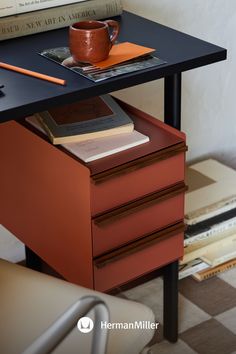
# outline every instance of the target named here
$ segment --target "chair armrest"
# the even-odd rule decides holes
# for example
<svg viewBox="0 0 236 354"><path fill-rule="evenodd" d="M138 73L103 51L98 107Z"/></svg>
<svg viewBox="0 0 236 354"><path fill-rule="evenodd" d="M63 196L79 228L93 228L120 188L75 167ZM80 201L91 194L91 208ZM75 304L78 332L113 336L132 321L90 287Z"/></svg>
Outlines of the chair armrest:
<svg viewBox="0 0 236 354"><path fill-rule="evenodd" d="M66 310L50 327L27 348L22 354L47 354L57 347L60 343L71 331L76 325L79 318L83 317L87 314L94 309L95 313L95 319L93 336L92 345L92 350L91 354L105 354L106 352L108 333L107 329L101 327L101 321L109 322L109 311L107 306L105 302L95 296L84 296Z"/></svg>

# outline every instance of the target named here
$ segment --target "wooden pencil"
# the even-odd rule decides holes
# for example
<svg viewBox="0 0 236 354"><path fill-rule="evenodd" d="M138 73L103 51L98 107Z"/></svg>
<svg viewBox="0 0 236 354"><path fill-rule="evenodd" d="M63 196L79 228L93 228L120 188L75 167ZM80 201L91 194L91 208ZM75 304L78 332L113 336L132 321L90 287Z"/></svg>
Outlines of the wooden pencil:
<svg viewBox="0 0 236 354"><path fill-rule="evenodd" d="M36 72L19 67L11 65L6 63L0 62L0 68L2 68L10 70L21 73L27 75L44 80L57 84L62 85L66 85L66 80L61 79L50 76Z"/></svg>

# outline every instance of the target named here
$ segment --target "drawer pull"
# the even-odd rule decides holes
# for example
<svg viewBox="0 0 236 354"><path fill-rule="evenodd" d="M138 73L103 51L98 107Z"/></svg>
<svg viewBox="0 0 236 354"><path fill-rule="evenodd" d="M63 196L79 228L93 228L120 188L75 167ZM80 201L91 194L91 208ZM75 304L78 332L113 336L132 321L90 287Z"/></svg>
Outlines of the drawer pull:
<svg viewBox="0 0 236 354"><path fill-rule="evenodd" d="M97 268L102 268L108 264L119 260L130 255L142 250L147 247L149 247L168 238L178 234L185 230L185 224L182 222L178 222L178 223L144 237L134 242L130 243L104 255L94 258L94 263Z"/></svg>
<svg viewBox="0 0 236 354"><path fill-rule="evenodd" d="M144 156L138 159L113 168L109 170L90 176L94 184L99 184L116 177L136 171L136 170L150 165L158 161L164 160L176 155L182 152L187 152L187 147L183 141L170 147L152 154Z"/></svg>
<svg viewBox="0 0 236 354"><path fill-rule="evenodd" d="M109 224L119 219L127 216L131 214L139 211L158 203L175 196L186 191L187 187L184 182L180 182L167 189L164 189L157 192L135 201L127 204L123 206L97 216L94 218L94 222L97 226L101 227Z"/></svg>

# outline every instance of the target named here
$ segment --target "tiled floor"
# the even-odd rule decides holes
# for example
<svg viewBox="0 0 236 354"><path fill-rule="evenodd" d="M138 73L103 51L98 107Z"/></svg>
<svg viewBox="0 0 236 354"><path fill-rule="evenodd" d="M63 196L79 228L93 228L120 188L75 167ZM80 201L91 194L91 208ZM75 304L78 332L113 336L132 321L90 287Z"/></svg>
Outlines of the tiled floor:
<svg viewBox="0 0 236 354"><path fill-rule="evenodd" d="M160 325L152 341L148 354L232 354L236 354L236 267L218 276L199 283L194 280L190 277L179 281L179 339L177 343L173 344L163 340L162 329L162 325ZM120 295L146 304L151 307L156 316L156 320L162 324L163 322L162 310L163 312L162 279L158 278L125 292ZM24 248L22 244L10 234L7 230L0 226L0 257L6 258L12 261L18 262L24 258Z"/></svg>
<svg viewBox="0 0 236 354"><path fill-rule="evenodd" d="M203 354L236 354L236 268L229 271L218 276L199 283L194 280L190 277L179 281L179 330L180 334L178 342L173 344L163 340L161 325L153 340L148 354L192 354L196 353ZM162 323L162 279L159 278L122 293L126 297L144 303L151 307L155 314L158 322Z"/></svg>

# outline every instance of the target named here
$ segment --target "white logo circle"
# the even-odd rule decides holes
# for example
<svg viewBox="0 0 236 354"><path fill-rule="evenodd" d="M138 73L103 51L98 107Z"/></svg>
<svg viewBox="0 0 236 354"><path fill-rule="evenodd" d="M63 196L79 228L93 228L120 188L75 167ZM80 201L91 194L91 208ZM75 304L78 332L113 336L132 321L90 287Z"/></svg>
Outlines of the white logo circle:
<svg viewBox="0 0 236 354"><path fill-rule="evenodd" d="M77 323L77 327L80 332L84 333L88 333L93 330L94 324L91 318L87 317L83 317L79 319Z"/></svg>

